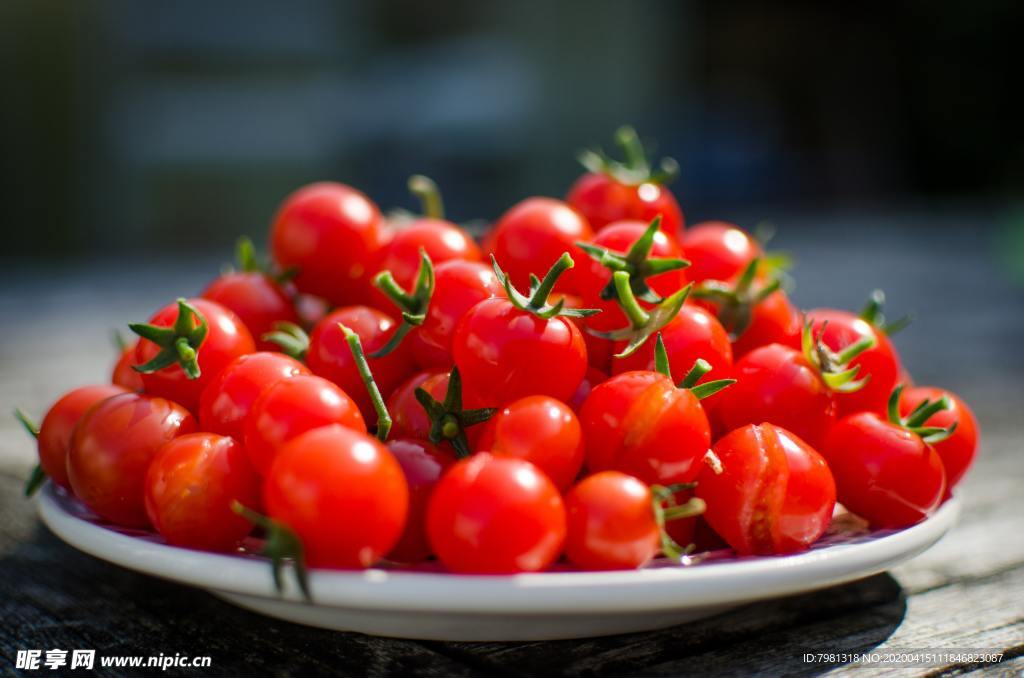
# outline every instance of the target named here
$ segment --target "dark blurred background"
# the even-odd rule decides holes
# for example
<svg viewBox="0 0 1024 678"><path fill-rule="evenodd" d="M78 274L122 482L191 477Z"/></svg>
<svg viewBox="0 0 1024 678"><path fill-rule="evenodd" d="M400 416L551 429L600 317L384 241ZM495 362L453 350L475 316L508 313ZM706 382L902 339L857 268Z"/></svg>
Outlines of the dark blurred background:
<svg viewBox="0 0 1024 678"><path fill-rule="evenodd" d="M403 187L409 173L430 173L442 186L455 219L492 218L527 193L562 195L579 171L572 156L582 146L609 142L613 129L627 121L683 165L674 187L691 221L712 217L783 222L787 215L913 209L977 216L966 228L1013 223L1015 202L1024 192L1024 140L1016 101L1021 82L1018 52L1024 7L1020 2L908 2L861 6L808 2L474 2L467 1L277 2L180 0L172 3L5 0L0 6L0 72L7 97L0 109L0 197L4 206L4 255L88 255L123 250L226 249L243 232L260 239L281 197L304 182L328 177L358 185L383 206L413 206ZM1020 238L1003 241L1002 250L1024 249Z"/></svg>

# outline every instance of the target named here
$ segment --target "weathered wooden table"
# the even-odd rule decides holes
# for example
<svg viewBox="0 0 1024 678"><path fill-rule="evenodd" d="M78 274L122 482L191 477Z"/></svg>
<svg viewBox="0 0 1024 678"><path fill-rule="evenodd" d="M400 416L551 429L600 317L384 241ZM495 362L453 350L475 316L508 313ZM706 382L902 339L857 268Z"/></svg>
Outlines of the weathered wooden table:
<svg viewBox="0 0 1024 678"><path fill-rule="evenodd" d="M33 503L21 499L21 484L33 460L33 447L7 414L16 403L37 416L64 388L104 378L113 353L108 332L175 296L194 292L217 267L215 262L98 262L62 267L52 262L4 262L0 275L0 672L13 672L17 649L94 648L107 655L210 655L213 668L181 671L193 675L414 675L517 675L821 673L856 669L845 662L805 663L804 652L996 650L1005 654L1004 663L988 669L1018 676L1024 669L1024 470L1021 428L1024 421L1024 291L1010 287L992 263L993 233L966 218L832 219L819 227L795 221L783 227L778 244L797 254L798 301L806 308L826 304L855 308L874 285L887 288L895 311L914 310L920 317L896 342L919 383L939 382L961 393L975 406L984 432L981 458L963 486L964 510L958 527L933 549L889 573L806 595L756 604L712 619L656 632L576 641L468 644L391 640L305 628L244 612L201 592L132 573L77 552L54 538L36 519ZM980 668L956 663L899 669L917 674L953 674Z"/></svg>

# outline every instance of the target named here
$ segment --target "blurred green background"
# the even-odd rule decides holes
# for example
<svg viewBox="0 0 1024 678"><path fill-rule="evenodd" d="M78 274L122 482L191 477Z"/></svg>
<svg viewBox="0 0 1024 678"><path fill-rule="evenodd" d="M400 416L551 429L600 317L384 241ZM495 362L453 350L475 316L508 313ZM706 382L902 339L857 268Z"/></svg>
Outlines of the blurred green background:
<svg viewBox="0 0 1024 678"><path fill-rule="evenodd" d="M1000 228L1001 261L1019 266L1024 244L1013 215L1024 186L1024 142L1016 99L1021 80L1016 45L1024 11L1021 2L906 2L852 7L836 3L527 1L430 3L395 0L354 3L308 0L284 3L242 1L150 3L111 1L7 0L0 5L0 71L7 95L0 109L0 169L5 255L81 256L124 251L213 250L225 253L237 234L250 233L260 240L280 198L304 182L327 177L355 184L384 206L413 206L403 187L409 173L424 172L439 180L455 219L492 218L527 193L562 195L578 171L572 155L582 146L608 141L616 126L629 121L682 164L682 178L673 186L691 222L710 217L732 218L748 225L763 218L785 222L787 215L908 210L954 211L976 221L965 228Z"/></svg>

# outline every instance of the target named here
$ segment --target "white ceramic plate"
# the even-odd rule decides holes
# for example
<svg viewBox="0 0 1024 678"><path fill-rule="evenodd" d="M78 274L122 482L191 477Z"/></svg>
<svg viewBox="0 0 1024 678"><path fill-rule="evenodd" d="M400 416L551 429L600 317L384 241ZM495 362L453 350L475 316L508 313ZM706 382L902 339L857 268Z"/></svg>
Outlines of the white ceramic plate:
<svg viewBox="0 0 1024 678"><path fill-rule="evenodd" d="M374 569L360 572L311 571L310 581L314 605L303 602L288 572L284 595L276 594L267 560L244 552L234 555L213 554L168 546L150 533L120 530L102 523L71 497L47 484L38 497L41 518L58 537L80 550L124 567L206 590L234 604L266 615L313 626L385 636L435 640L490 641L540 640L605 635L662 628L711 615L749 602L815 590L879 573L926 550L953 526L960 506L954 497L926 521L903 531L868 531L847 516L837 515L827 536L807 552L792 556L738 558L725 550L682 565L662 561L642 570L592 573L564 571L510 576L461 576L441 572Z"/></svg>

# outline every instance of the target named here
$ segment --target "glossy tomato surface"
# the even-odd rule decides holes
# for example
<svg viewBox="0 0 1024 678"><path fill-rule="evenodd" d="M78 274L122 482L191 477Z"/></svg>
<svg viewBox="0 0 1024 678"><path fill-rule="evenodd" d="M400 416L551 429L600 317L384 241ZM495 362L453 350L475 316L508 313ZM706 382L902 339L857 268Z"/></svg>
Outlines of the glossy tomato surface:
<svg viewBox="0 0 1024 678"><path fill-rule="evenodd" d="M648 223L658 216L662 217L661 230L675 238L684 230L685 222L681 208L669 188L656 183L648 182L632 185L623 183L606 174L588 173L581 176L569 190L567 202L585 216L595 230L599 231L612 223L625 220L638 220Z"/></svg>
<svg viewBox="0 0 1024 678"><path fill-rule="evenodd" d="M292 302L280 285L267 274L256 271L237 271L221 275L202 292L201 297L218 303L235 313L251 333L259 350L272 350L277 347L271 342L264 341L262 337L273 330L275 323L282 322L299 323L299 317Z"/></svg>
<svg viewBox="0 0 1024 678"><path fill-rule="evenodd" d="M40 466L44 472L57 486L70 488L67 470L67 459L74 429L85 413L94 405L109 398L126 392L125 388L115 385L96 385L76 388L63 395L50 408L40 424L37 445Z"/></svg>
<svg viewBox="0 0 1024 678"><path fill-rule="evenodd" d="M420 248L426 252L435 267L450 261L457 260L478 262L482 259L479 247L467 233L451 222L439 219L422 218L396 228L392 239L381 251L380 270L390 271L396 281L404 288L408 290L415 281L421 261Z"/></svg>
<svg viewBox="0 0 1024 678"><path fill-rule="evenodd" d="M750 235L735 225L728 222L718 221L700 222L687 229L680 240L685 259L691 263L686 270L687 277L696 283L710 280L729 281L740 275L747 266L756 258L762 255L762 249Z"/></svg>
<svg viewBox="0 0 1024 678"><path fill-rule="evenodd" d="M958 396L946 390L934 387L923 386L908 388L902 392L899 407L901 416L906 416L925 399L936 401L945 396L949 398L951 408L935 413L923 425L944 428L952 426L955 421L957 428L949 438L932 444L942 461L946 474L948 491L953 489L961 480L973 462L977 452L979 440L979 427L974 414L967 404Z"/></svg>
<svg viewBox="0 0 1024 678"><path fill-rule="evenodd" d="M400 539L387 555L387 559L401 563L418 563L433 555L426 532L427 507L435 485L443 474L455 461L454 457L426 440L406 438L395 438L387 440L387 446L401 467L409 489L409 510L405 528Z"/></svg>
<svg viewBox="0 0 1024 678"><path fill-rule="evenodd" d="M652 494L648 486L634 477L615 471L603 471L584 478L568 492L565 498L567 521L565 552L569 562L582 569L594 570L634 569L643 566L657 554L660 547L660 533L654 514Z"/></svg>

